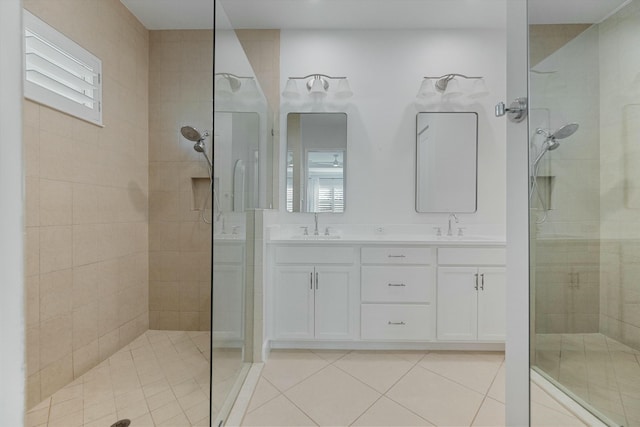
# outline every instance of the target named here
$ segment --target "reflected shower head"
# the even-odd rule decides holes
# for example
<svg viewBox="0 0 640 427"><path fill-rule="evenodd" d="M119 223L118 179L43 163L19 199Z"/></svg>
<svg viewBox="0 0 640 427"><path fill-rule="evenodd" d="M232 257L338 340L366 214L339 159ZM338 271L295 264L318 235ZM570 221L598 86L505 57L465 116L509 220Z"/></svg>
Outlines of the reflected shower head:
<svg viewBox="0 0 640 427"><path fill-rule="evenodd" d="M544 134L546 138L543 144L545 144L545 151L552 151L558 148L560 144L557 140L566 138L574 134L578 130L579 126L577 123L571 123L563 126L558 129L552 134L540 128L536 130L538 134Z"/></svg>
<svg viewBox="0 0 640 427"><path fill-rule="evenodd" d="M189 126L183 126L181 129L182 136L189 140L193 142L202 142L208 135L209 137L209 132L205 131L202 135L195 127Z"/></svg>

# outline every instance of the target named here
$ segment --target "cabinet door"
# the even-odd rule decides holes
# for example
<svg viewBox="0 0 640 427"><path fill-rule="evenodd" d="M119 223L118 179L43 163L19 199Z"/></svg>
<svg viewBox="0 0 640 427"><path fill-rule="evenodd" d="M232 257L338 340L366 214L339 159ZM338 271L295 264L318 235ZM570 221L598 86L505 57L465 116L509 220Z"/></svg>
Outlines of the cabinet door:
<svg viewBox="0 0 640 427"><path fill-rule="evenodd" d="M213 310L212 314L213 326L213 336L216 341L238 340L242 340L243 336L243 298L244 292L243 265L238 264L222 265L214 265L213 270L213 289L212 298Z"/></svg>
<svg viewBox="0 0 640 427"><path fill-rule="evenodd" d="M437 294L437 336L438 340L459 341L477 340L477 299L476 280L477 268L467 267L438 267Z"/></svg>
<svg viewBox="0 0 640 427"><path fill-rule="evenodd" d="M276 338L285 339L312 339L314 335L314 305L313 300L314 296L313 283L313 266L284 266L275 268L274 299L274 331Z"/></svg>
<svg viewBox="0 0 640 427"><path fill-rule="evenodd" d="M319 339L352 339L354 334L353 311L351 307L356 303L357 294L354 290L353 268L349 267L324 266L315 268L317 279L315 289L315 337Z"/></svg>
<svg viewBox="0 0 640 427"><path fill-rule="evenodd" d="M479 268L481 286L478 293L478 339L490 341L505 341L506 317L506 289L505 268Z"/></svg>

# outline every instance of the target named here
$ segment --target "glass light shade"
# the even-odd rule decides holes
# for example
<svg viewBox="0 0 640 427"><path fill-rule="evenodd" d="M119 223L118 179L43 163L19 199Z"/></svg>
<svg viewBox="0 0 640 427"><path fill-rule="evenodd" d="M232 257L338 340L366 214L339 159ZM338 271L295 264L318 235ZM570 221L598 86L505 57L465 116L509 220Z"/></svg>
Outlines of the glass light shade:
<svg viewBox="0 0 640 427"><path fill-rule="evenodd" d="M296 81L292 79L289 79L286 84L283 93L282 92L283 97L288 98L298 98L300 97L300 93L297 86Z"/></svg>
<svg viewBox="0 0 640 427"><path fill-rule="evenodd" d="M337 98L344 99L351 97L353 94L353 92L350 87L349 83L347 79L341 79L338 84L336 95Z"/></svg>
<svg viewBox="0 0 640 427"><path fill-rule="evenodd" d="M248 99L256 99L260 98L260 92L256 82L254 78L244 80L242 85L243 89L244 96Z"/></svg>
<svg viewBox="0 0 640 427"><path fill-rule="evenodd" d="M488 89L483 78L478 79L474 79L474 80L469 97L475 99L484 97L490 94Z"/></svg>
<svg viewBox="0 0 640 427"><path fill-rule="evenodd" d="M447 97L452 98L458 97L464 94L457 79L453 77L448 83L446 89L444 93Z"/></svg>
<svg viewBox="0 0 640 427"><path fill-rule="evenodd" d="M423 99L435 97L438 94L435 89L432 79L423 79L422 83L417 95L417 98Z"/></svg>
<svg viewBox="0 0 640 427"><path fill-rule="evenodd" d="M230 83L228 79L223 77L216 81L215 86L215 96L220 99L229 99L233 92Z"/></svg>
<svg viewBox="0 0 640 427"><path fill-rule="evenodd" d="M310 88L309 91L311 95L315 98L324 98L327 94L323 84L323 80L319 78L314 78Z"/></svg>

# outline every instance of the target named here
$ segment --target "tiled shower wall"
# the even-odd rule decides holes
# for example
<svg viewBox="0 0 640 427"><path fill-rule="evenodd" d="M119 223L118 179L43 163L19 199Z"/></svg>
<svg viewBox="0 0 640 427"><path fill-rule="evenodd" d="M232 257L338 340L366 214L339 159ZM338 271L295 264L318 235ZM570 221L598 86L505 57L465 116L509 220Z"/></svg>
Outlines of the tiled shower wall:
<svg viewBox="0 0 640 427"><path fill-rule="evenodd" d="M103 99L104 127L99 127L25 100L24 107L24 147L26 170L26 268L27 320L27 406L31 407L99 363L148 329L148 103L148 32L118 0L24 0L24 7L102 59L103 63Z"/></svg>
<svg viewBox="0 0 640 427"><path fill-rule="evenodd" d="M601 121L600 133L601 139L600 162L600 207L602 218L601 233L602 243L600 332L640 351L640 229L640 151L638 147L640 136L640 54L637 47L640 43L640 1L635 0L620 11L599 25Z"/></svg>
<svg viewBox="0 0 640 427"><path fill-rule="evenodd" d="M213 64L213 30L150 31L149 160L149 258L150 271L149 294L150 328L170 330L210 330L211 272L211 225L203 223L200 210L209 187L209 177L204 157L193 150L193 143L180 136L180 128L184 125L194 126L202 132L212 130ZM211 199L205 215L211 221ZM205 140L211 157L212 138Z"/></svg>

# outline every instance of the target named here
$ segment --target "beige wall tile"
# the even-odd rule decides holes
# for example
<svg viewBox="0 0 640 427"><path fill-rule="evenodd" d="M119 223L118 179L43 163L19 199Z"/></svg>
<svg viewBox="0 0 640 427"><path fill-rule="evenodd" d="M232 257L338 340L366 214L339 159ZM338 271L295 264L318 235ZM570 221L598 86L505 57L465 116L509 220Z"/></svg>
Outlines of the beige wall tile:
<svg viewBox="0 0 640 427"><path fill-rule="evenodd" d="M40 403L41 399L41 390L40 371L34 374L27 377L26 388L26 394L27 400L26 402L27 408L31 408Z"/></svg>
<svg viewBox="0 0 640 427"><path fill-rule="evenodd" d="M149 251L178 251L180 248L180 223L176 222L151 222L149 225Z"/></svg>
<svg viewBox="0 0 640 427"><path fill-rule="evenodd" d="M25 272L26 276L38 275L40 271L40 228L36 227L27 227L25 235Z"/></svg>
<svg viewBox="0 0 640 427"><path fill-rule="evenodd" d="M104 335L99 338L99 351L100 361L105 360L113 354L119 349L119 331L120 330L116 329Z"/></svg>
<svg viewBox="0 0 640 427"><path fill-rule="evenodd" d="M74 378L77 378L85 373L100 363L98 338L84 346L79 348L73 352L73 374Z"/></svg>
<svg viewBox="0 0 640 427"><path fill-rule="evenodd" d="M39 178L27 175L25 179L25 227L36 227L40 225L40 208L39 206L40 202L40 187Z"/></svg>
<svg viewBox="0 0 640 427"><path fill-rule="evenodd" d="M68 225L72 225L72 184L68 182L58 181L53 181L45 179L40 179L39 186L40 213L39 214L41 226Z"/></svg>
<svg viewBox="0 0 640 427"><path fill-rule="evenodd" d="M72 225L73 239L73 266L80 266L97 262L100 258L99 255L99 226L92 224L85 224L81 225Z"/></svg>
<svg viewBox="0 0 640 427"><path fill-rule="evenodd" d="M35 275L33 276L27 276L25 279L26 301L26 323L27 327L38 327L40 319L40 275Z"/></svg>
<svg viewBox="0 0 640 427"><path fill-rule="evenodd" d="M71 356L72 344L72 318L70 314L64 316L55 318L45 321L41 321L40 328L40 365L44 367L66 356Z"/></svg>
<svg viewBox="0 0 640 427"><path fill-rule="evenodd" d="M73 171L68 162L73 158L73 144L71 140L55 134L42 130L40 132L40 177L53 180L73 181ZM43 108L42 111L48 111L49 109Z"/></svg>
<svg viewBox="0 0 640 427"><path fill-rule="evenodd" d="M98 201L99 197L99 191L94 186L86 184L76 184L73 185L73 209L72 213L74 225L85 224L94 224L99 222L100 214Z"/></svg>
<svg viewBox="0 0 640 427"><path fill-rule="evenodd" d="M178 280L178 268L176 260L180 257L180 252L172 251L168 251L164 252L149 252L149 277L151 281L174 281Z"/></svg>
<svg viewBox="0 0 640 427"><path fill-rule="evenodd" d="M43 273L69 268L72 266L72 228L69 226L54 226L50 227L40 227L40 272Z"/></svg>
<svg viewBox="0 0 640 427"><path fill-rule="evenodd" d="M180 321L179 330L197 330L200 325L200 314L196 311L192 312L184 311L180 311Z"/></svg>
<svg viewBox="0 0 640 427"><path fill-rule="evenodd" d="M52 319L70 315L72 308L72 294L73 284L72 286L73 274L72 269L68 269L56 271L41 275L40 280L40 321L43 322Z"/></svg>
<svg viewBox="0 0 640 427"><path fill-rule="evenodd" d="M27 376L31 376L40 371L40 329L38 324L37 326L27 328L26 339L26 356L27 354L26 364Z"/></svg>
<svg viewBox="0 0 640 427"><path fill-rule="evenodd" d="M98 340L98 303L96 303L85 305L73 311L72 317L73 319L73 350L76 351L88 345L93 342Z"/></svg>
<svg viewBox="0 0 640 427"><path fill-rule="evenodd" d="M98 303L99 292L98 294L100 275L100 265L95 263L74 268L73 271L73 280L72 305L74 310L78 309L84 306L92 305Z"/></svg>
<svg viewBox="0 0 640 427"><path fill-rule="evenodd" d="M200 310L200 305L199 301L200 295L200 287L198 282L180 282L179 292L180 296L180 304L179 308L181 312L196 312Z"/></svg>

